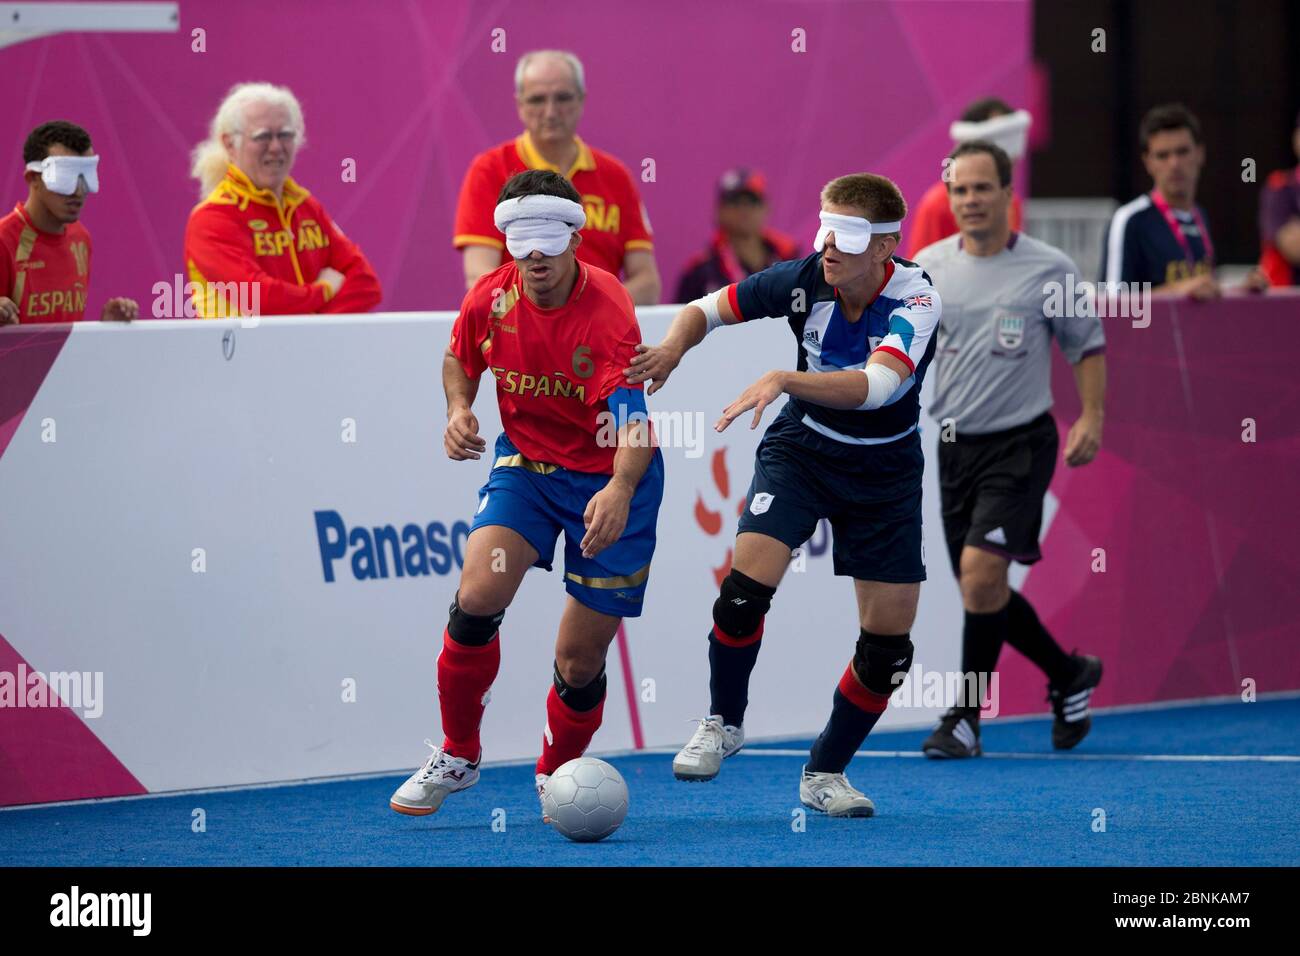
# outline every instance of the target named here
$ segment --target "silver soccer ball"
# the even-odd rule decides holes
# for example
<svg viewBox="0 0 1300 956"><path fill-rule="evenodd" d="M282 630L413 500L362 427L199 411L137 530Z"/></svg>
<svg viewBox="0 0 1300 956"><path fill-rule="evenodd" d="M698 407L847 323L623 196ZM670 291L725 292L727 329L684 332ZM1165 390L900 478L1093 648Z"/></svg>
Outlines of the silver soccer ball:
<svg viewBox="0 0 1300 956"><path fill-rule="evenodd" d="M543 797L544 809L554 828L569 839L578 842L595 842L607 837L622 824L628 809L628 788L621 774L610 764L593 757L580 757L564 764L555 771L545 786Z"/></svg>

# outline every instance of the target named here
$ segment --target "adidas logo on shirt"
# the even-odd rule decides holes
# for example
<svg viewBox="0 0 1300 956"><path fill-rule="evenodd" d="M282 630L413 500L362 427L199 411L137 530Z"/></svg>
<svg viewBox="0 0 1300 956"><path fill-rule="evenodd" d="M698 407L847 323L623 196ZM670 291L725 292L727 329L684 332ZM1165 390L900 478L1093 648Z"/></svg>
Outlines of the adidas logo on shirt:
<svg viewBox="0 0 1300 956"><path fill-rule="evenodd" d="M996 544L1006 545L1007 541L1005 533L1002 527L998 527L985 535L985 540L989 541Z"/></svg>

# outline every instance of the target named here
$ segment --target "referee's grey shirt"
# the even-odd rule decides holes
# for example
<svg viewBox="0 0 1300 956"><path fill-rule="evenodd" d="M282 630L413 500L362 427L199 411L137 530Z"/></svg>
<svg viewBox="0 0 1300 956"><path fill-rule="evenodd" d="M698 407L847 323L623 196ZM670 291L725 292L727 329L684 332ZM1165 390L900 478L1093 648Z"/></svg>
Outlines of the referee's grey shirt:
<svg viewBox="0 0 1300 956"><path fill-rule="evenodd" d="M1013 232L1007 247L993 256L979 257L963 252L960 233L921 249L913 259L927 271L944 304L935 359L936 390L930 413L937 420L953 419L957 433L990 434L1026 424L1051 408L1050 345L1054 336L1072 366L1089 355L1104 351L1104 333L1090 303L1078 310L1078 285L1085 280L1067 254L1041 241ZM1048 283L1060 283L1061 290L1049 308Z"/></svg>

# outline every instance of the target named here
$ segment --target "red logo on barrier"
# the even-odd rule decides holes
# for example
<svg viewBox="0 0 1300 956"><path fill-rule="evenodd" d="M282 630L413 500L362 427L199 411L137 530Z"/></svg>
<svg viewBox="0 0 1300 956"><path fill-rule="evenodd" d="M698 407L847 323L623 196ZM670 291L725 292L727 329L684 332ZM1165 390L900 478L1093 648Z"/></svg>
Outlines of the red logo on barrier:
<svg viewBox="0 0 1300 956"><path fill-rule="evenodd" d="M730 480L725 458L725 446L714 451L711 466L714 487L723 500L723 505L717 510L710 509L706 504L703 494L698 492L694 512L696 522L705 533L711 536L718 535L723 529L723 515L730 497ZM721 566L713 569L716 583L719 588L730 570L733 554L732 548L728 547ZM743 512L745 504L743 494L736 508L737 517Z"/></svg>

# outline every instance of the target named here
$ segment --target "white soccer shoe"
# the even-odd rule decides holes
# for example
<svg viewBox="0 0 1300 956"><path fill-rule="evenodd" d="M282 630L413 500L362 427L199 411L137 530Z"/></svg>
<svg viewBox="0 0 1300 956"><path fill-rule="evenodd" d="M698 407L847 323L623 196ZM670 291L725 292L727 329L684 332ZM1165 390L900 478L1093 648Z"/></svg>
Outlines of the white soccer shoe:
<svg viewBox="0 0 1300 956"><path fill-rule="evenodd" d="M871 817L874 813L874 806L871 800L851 785L843 773L811 772L803 769L800 783L800 800L803 805L834 817Z"/></svg>
<svg viewBox="0 0 1300 956"><path fill-rule="evenodd" d="M433 753L423 766L398 788L390 799L390 809L403 814L420 816L431 814L437 811L448 794L469 788L479 781L478 762L472 763L466 759L453 756L426 739L425 744L433 749Z"/></svg>
<svg viewBox="0 0 1300 956"><path fill-rule="evenodd" d="M544 790L546 783L550 780L550 775L539 773L535 774L535 783L538 796L542 810L542 820L544 824L549 824L552 822L546 812L544 796Z"/></svg>
<svg viewBox="0 0 1300 956"><path fill-rule="evenodd" d="M713 779L719 772L722 760L740 751L745 743L743 726L724 725L721 715L712 715L701 720L692 738L673 760L673 774L679 780L701 782Z"/></svg>

